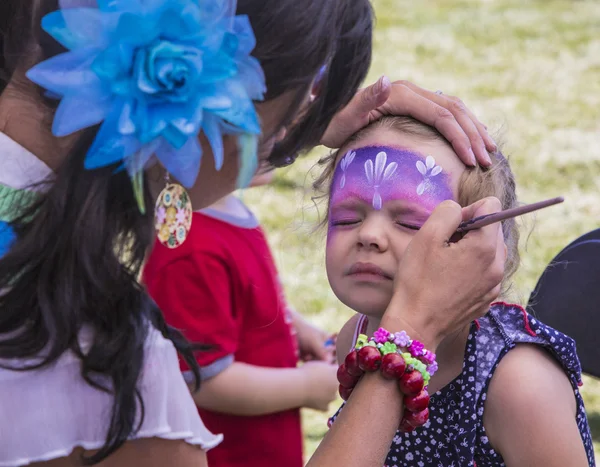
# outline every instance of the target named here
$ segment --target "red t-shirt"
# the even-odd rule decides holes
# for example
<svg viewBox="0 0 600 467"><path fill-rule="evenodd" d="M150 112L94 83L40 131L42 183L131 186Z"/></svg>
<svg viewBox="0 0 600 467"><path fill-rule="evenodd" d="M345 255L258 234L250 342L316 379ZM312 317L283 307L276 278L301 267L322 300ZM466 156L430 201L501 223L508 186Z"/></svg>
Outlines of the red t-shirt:
<svg viewBox="0 0 600 467"><path fill-rule="evenodd" d="M232 360L265 367L288 368L297 366L296 342L291 331L288 308L283 295L277 272L265 235L260 227L247 228L194 212L191 231L186 241L177 249L169 249L157 243L145 269L144 279L150 293L163 312L167 322L182 331L189 341L212 345L215 349L197 354L197 360L203 371L203 377L210 377L225 369ZM207 453L210 467L258 467L275 466L302 467L302 434L299 408L269 415L247 417L230 415L198 409L201 418L210 430L224 435L223 443ZM180 368L185 372L189 367L180 359Z"/></svg>

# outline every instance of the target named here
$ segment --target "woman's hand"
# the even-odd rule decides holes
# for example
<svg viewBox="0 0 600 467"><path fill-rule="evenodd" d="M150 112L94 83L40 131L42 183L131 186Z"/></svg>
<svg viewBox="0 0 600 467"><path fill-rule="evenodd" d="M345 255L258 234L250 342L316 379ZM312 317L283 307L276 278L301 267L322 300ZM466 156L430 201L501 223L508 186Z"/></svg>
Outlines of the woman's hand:
<svg viewBox="0 0 600 467"><path fill-rule="evenodd" d="M384 76L371 86L360 90L347 106L335 116L322 139L322 144L331 148L338 148L353 134L373 121L387 115L407 115L436 128L452 145L457 154L466 165L474 166L476 161L485 166L489 166L491 161L487 152L496 150L496 145L487 132L486 128L458 98L425 90L407 81L396 81L392 83Z"/></svg>
<svg viewBox="0 0 600 467"><path fill-rule="evenodd" d="M464 209L451 200L440 204L417 234L413 237L402 258L395 279L395 293L381 321L383 327L396 331L403 329L423 342L428 349L435 351L441 340L487 312L490 304L497 298L504 272L506 251L500 222L480 229L470 231L455 244L448 241L462 220L501 211L501 204L497 198L485 198Z"/></svg>

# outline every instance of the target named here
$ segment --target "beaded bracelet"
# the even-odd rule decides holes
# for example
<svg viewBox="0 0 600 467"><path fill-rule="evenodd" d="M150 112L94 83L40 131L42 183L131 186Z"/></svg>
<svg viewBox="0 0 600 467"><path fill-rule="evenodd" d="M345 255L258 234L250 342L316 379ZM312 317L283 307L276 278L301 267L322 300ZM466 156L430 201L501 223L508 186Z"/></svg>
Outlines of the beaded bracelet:
<svg viewBox="0 0 600 467"><path fill-rule="evenodd" d="M355 349L347 355L344 363L338 368L337 377L340 384L339 389L340 396L346 401L349 397L355 386L365 372L373 372L380 369L384 378L398 380L398 387L404 395L404 404L405 412L398 429L403 432L409 432L426 423L429 415L428 407L429 403L429 396L427 389L430 378L438 369L435 354L425 349L422 343L416 340L411 340L405 331L392 333L380 327L370 339L362 333L358 336Z"/></svg>

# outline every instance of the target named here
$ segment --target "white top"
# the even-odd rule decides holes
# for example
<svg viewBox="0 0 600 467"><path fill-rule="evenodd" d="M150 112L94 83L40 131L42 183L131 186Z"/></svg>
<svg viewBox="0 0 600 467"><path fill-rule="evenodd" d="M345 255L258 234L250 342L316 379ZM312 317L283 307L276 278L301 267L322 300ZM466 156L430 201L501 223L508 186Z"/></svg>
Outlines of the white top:
<svg viewBox="0 0 600 467"><path fill-rule="evenodd" d="M75 447L81 446L85 449L98 449L104 445L112 402L111 396L88 385L81 377L79 360L70 352L66 352L53 366L39 370L19 372L0 368L0 467L27 465L34 462L47 461L69 455ZM213 435L202 423L191 395L179 369L177 354L173 344L158 331L151 327L145 346L145 361L138 386L144 402L145 416L141 429L134 438L150 438L179 439L207 450L222 442L222 435ZM0 183L15 188L24 188L51 175L50 169L32 154L0 132ZM79 336L84 350L91 340L91 330L86 330Z"/></svg>

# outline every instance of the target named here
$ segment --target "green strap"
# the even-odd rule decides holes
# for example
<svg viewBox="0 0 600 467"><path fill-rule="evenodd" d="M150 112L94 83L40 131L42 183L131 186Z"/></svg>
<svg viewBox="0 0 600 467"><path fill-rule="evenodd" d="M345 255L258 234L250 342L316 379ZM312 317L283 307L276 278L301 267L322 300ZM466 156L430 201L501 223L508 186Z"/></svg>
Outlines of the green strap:
<svg viewBox="0 0 600 467"><path fill-rule="evenodd" d="M37 196L36 192L20 189L16 189L0 184L0 221L9 222L16 218L19 212L22 208L27 206L34 201Z"/></svg>

